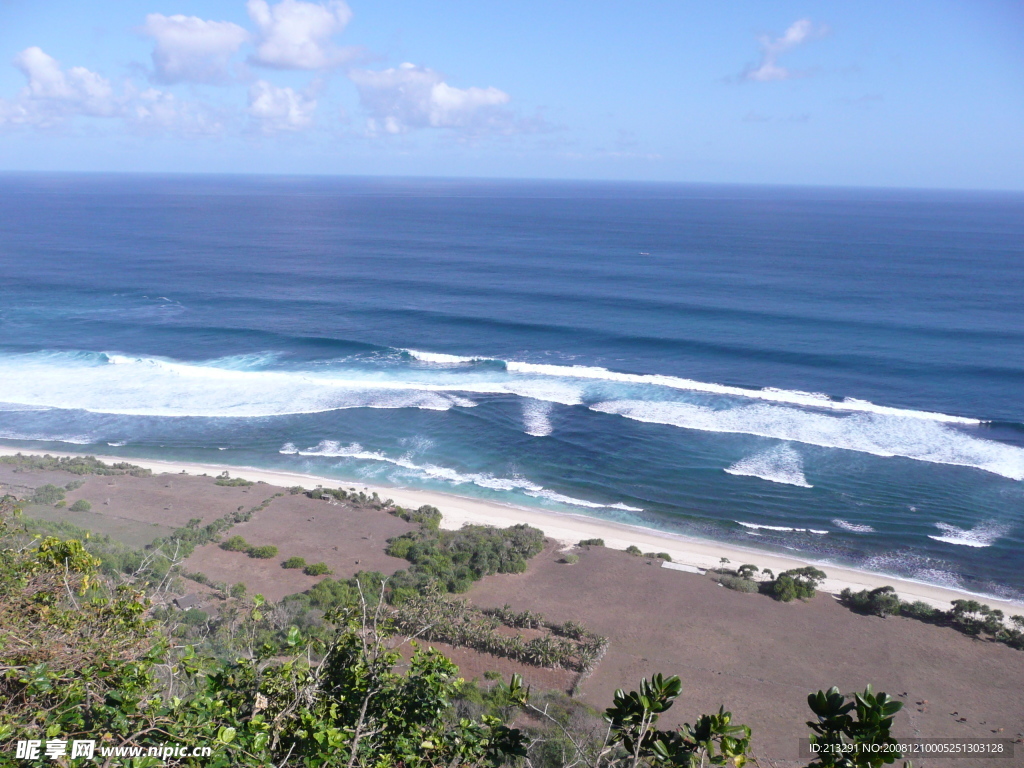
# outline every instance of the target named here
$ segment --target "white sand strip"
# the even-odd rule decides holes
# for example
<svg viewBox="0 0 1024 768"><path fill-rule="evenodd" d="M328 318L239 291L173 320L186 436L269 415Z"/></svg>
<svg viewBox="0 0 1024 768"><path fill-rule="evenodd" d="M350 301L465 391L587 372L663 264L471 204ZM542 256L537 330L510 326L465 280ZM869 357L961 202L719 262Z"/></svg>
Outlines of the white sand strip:
<svg viewBox="0 0 1024 768"><path fill-rule="evenodd" d="M732 568L747 562L776 573L808 565L818 566L829 575L820 589L835 594L848 587L855 591L891 584L904 601L920 600L945 610L954 599L974 598L1009 615L1024 614L1024 604L894 577L808 560L803 560L724 543L693 538L642 527L625 525L570 513L559 513L504 504L433 491L369 485L313 475L256 468L97 455L106 463L127 462L160 473L218 475L226 470L232 476L283 487L300 485L308 489L316 486L354 488L370 493L376 492L384 499L390 498L401 507L414 508L427 504L437 507L443 514L442 527L455 530L466 524L483 524L501 527L525 523L544 531L546 535L568 547L584 539L601 538L608 547L619 549L636 546L645 552L667 552L674 563L705 569L717 567L723 557L730 559ZM39 454L22 448L0 445L0 455ZM77 453L48 452L54 456L85 456Z"/></svg>

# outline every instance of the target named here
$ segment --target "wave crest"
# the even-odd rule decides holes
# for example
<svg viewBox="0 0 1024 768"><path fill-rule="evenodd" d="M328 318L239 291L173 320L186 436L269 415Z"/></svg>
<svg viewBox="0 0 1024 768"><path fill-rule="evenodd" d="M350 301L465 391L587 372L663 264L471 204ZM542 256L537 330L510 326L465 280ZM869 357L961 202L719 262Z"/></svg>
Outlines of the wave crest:
<svg viewBox="0 0 1024 768"><path fill-rule="evenodd" d="M754 477L776 483L792 485L805 488L814 487L807 482L803 470L803 457L789 445L780 445L741 460L724 470L729 474Z"/></svg>

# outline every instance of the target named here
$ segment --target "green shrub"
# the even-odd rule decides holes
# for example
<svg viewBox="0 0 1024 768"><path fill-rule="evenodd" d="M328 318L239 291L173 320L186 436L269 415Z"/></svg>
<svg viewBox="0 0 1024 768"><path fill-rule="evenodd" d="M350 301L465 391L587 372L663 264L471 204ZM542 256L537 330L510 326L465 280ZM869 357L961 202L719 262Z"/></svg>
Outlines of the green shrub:
<svg viewBox="0 0 1024 768"><path fill-rule="evenodd" d="M849 588L845 588L840 595L840 600L850 608L859 612L872 614L882 617L899 614L901 609L901 602L892 586L884 586L871 590L862 590L856 593Z"/></svg>
<svg viewBox="0 0 1024 768"><path fill-rule="evenodd" d="M642 551L638 547L634 545L630 545L630 546L626 548L625 552L634 556L638 556L642 555Z"/></svg>
<svg viewBox="0 0 1024 768"><path fill-rule="evenodd" d="M590 539L586 539L579 542L578 546L593 546L604 547L606 542L601 538L594 538Z"/></svg>
<svg viewBox="0 0 1024 768"><path fill-rule="evenodd" d="M67 506L67 504L66 500L61 499L63 500L58 501L54 506L57 508L63 508Z"/></svg>
<svg viewBox="0 0 1024 768"><path fill-rule="evenodd" d="M301 569L306 567L306 560L302 557L294 556L289 558L282 563L282 568L289 569Z"/></svg>
<svg viewBox="0 0 1024 768"><path fill-rule="evenodd" d="M64 486L65 490L70 492L76 490L84 485L84 481L80 480L76 480L68 483Z"/></svg>
<svg viewBox="0 0 1024 768"><path fill-rule="evenodd" d="M418 532L411 532L389 540L386 552L390 555L404 558L412 564L408 571L395 574L390 583L392 588L409 587L421 591L434 583L451 592L465 591L474 581L492 573L520 573L526 569L528 559L540 553L545 545L543 531L522 524L503 529L478 525L468 525L457 531L437 530L425 527Z"/></svg>
<svg viewBox="0 0 1024 768"><path fill-rule="evenodd" d="M233 598L239 599L243 598L246 594L247 589L245 584L241 582L232 585L229 595Z"/></svg>
<svg viewBox="0 0 1024 768"><path fill-rule="evenodd" d="M579 556L574 554L567 554L559 561L565 564L576 564L579 560Z"/></svg>
<svg viewBox="0 0 1024 768"><path fill-rule="evenodd" d="M302 570L306 575L315 576L328 575L332 573L331 569L323 562L320 562L308 565Z"/></svg>
<svg viewBox="0 0 1024 768"><path fill-rule="evenodd" d="M246 487L255 485L254 481L250 481L240 478L231 478L228 472L224 471L215 481L215 484L220 486L237 487Z"/></svg>
<svg viewBox="0 0 1024 768"><path fill-rule="evenodd" d="M656 557L668 562L672 562L672 558L668 553L664 552L660 552L656 554Z"/></svg>
<svg viewBox="0 0 1024 768"><path fill-rule="evenodd" d="M755 593L759 591L759 586L758 582L748 579L728 574L721 574L717 579L719 583L728 588L737 591L747 593Z"/></svg>
<svg viewBox="0 0 1024 768"><path fill-rule="evenodd" d="M288 488L288 493L292 495L297 495L305 493L305 490L303 486L293 486Z"/></svg>
<svg viewBox="0 0 1024 768"><path fill-rule="evenodd" d="M84 499L79 499L73 503L69 509L74 512L85 512L91 510L91 503Z"/></svg>
<svg viewBox="0 0 1024 768"><path fill-rule="evenodd" d="M31 503L50 506L54 505L59 501L63 500L65 495L65 490L58 486L51 484L46 484L37 488L29 500Z"/></svg>
<svg viewBox="0 0 1024 768"><path fill-rule="evenodd" d="M782 602L787 602L797 599L809 599L814 597L818 585L826 578L826 574L813 566L806 566L801 568L789 570L782 573L774 580L760 583L759 590Z"/></svg>
<svg viewBox="0 0 1024 768"><path fill-rule="evenodd" d="M736 570L736 575L744 579L752 579L760 570L758 567L752 564L746 564L739 566Z"/></svg>
<svg viewBox="0 0 1024 768"><path fill-rule="evenodd" d="M276 557L278 554L278 548L273 545L264 545L262 546L255 546L250 548L247 553L249 557L259 559L270 559Z"/></svg>
<svg viewBox="0 0 1024 768"><path fill-rule="evenodd" d="M944 615L944 612L922 601L915 601L911 603L905 602L901 602L900 607L900 613L907 617L923 621L935 621Z"/></svg>
<svg viewBox="0 0 1024 768"><path fill-rule="evenodd" d="M251 547L241 535L235 535L220 544L220 548L226 551L243 552L250 551Z"/></svg>

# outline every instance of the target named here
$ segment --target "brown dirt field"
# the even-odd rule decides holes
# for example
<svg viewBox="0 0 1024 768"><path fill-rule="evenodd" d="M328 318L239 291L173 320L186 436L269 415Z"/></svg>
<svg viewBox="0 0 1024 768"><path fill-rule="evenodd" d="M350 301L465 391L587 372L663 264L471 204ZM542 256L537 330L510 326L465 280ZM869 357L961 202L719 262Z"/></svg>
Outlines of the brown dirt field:
<svg viewBox="0 0 1024 768"><path fill-rule="evenodd" d="M259 592L269 600L276 601L287 595L308 590L318 579L304 574L298 569L281 569L281 561L293 556L301 556L309 563L324 562L333 570L333 578L347 578L359 571L379 571L387 575L408 567L407 561L385 555L384 550L388 538L400 535L417 527L386 513L370 509L354 509L344 504L313 500L303 495L286 495L273 501L266 509L256 513L250 521L233 526L226 536L240 535L253 545L273 544L279 548L279 556L266 560L250 558L246 554L221 550L217 544L211 544L197 549L184 565L185 570L202 572L212 579L230 584L244 582L250 594ZM269 490L268 496L277 490L270 486L253 486Z"/></svg>
<svg viewBox="0 0 1024 768"><path fill-rule="evenodd" d="M91 502L93 512L104 516L175 528L185 525L190 518L201 518L204 524L242 507L251 508L281 489L264 484L242 487L217 486L212 477L164 474L150 477L81 475L60 471L17 471L9 465L0 465L0 484L19 487L18 495L30 495L32 489L48 483L64 486L73 481L83 481L83 487L67 493L66 500L69 507L80 498Z"/></svg>
<svg viewBox="0 0 1024 768"><path fill-rule="evenodd" d="M532 561L526 573L488 577L471 588L469 599L483 608L509 604L516 610L530 609L554 621L576 620L610 638L610 649L592 677L582 687L582 699L600 709L608 705L616 687L635 688L641 678L659 672L681 676L684 693L662 722L672 726L725 704L738 721L752 726L757 755L771 758L781 767L808 763L797 759L797 739L807 735L807 693L834 685L848 693L870 684L899 698L906 706L897 718L896 734L908 737L1017 737L1024 729L1024 652L969 638L953 630L898 617L885 619L854 614L826 594L806 603L781 604L759 594L744 594L725 589L705 577L660 568L660 563L601 548L581 551L577 565L557 564L558 555L550 548ZM1009 766L1014 760L942 759L934 766ZM931 766L934 761L914 759L914 766ZM1015 745L1020 757L1024 765L1024 744Z"/></svg>

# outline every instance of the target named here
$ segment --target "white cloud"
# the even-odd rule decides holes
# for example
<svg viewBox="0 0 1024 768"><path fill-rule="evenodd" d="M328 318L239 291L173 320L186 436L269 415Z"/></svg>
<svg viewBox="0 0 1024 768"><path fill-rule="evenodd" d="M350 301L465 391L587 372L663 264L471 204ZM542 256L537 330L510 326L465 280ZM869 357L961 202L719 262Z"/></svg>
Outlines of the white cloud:
<svg viewBox="0 0 1024 768"><path fill-rule="evenodd" d="M791 24L781 37L773 38L763 35L759 39L762 49L762 57L758 66L747 69L743 74L743 79L760 82L779 81L789 79L800 74L778 64L778 57L785 52L810 40L828 34L828 26L816 26L808 19L801 19Z"/></svg>
<svg viewBox="0 0 1024 768"><path fill-rule="evenodd" d="M174 94L154 88L150 88L134 96L125 115L126 121L135 128L144 132L172 132L190 136L215 135L223 133L224 125L221 119L208 107L196 102L179 100Z"/></svg>
<svg viewBox="0 0 1024 768"><path fill-rule="evenodd" d="M30 47L18 54L13 63L24 75L28 82L19 99L20 109L26 118L22 122L44 123L74 114L103 117L115 115L121 109L109 81L84 67L72 67L64 71L58 62L38 47Z"/></svg>
<svg viewBox="0 0 1024 768"><path fill-rule="evenodd" d="M59 125L79 116L122 119L129 127L140 130L171 131L187 135L221 133L223 125L212 109L200 103L180 100L171 94L153 88L140 92L128 81L117 94L107 79L82 67L74 67L64 70L56 60L35 46L20 52L13 63L26 76L27 84L14 100L0 99L0 126L50 127Z"/></svg>
<svg viewBox="0 0 1024 768"><path fill-rule="evenodd" d="M165 83L187 82L222 82L228 79L227 69L230 58L250 37L250 33L240 26L230 22L207 21L194 16L174 15L170 17L155 13L147 15L145 23L140 29L143 34L153 37L155 41L155 48L152 54L157 79Z"/></svg>
<svg viewBox="0 0 1024 768"><path fill-rule="evenodd" d="M266 81L261 80L250 87L248 113L264 133L272 133L282 131L298 131L311 125L317 101L288 87L278 87Z"/></svg>
<svg viewBox="0 0 1024 768"><path fill-rule="evenodd" d="M297 0L284 0L272 6L265 0L247 0L247 11L259 30L257 49L251 61L265 66L286 69L322 69L343 63L352 57L352 49L339 49L332 44L330 38L343 30L351 18L352 12L344 0L333 0L325 5Z"/></svg>
<svg viewBox="0 0 1024 768"><path fill-rule="evenodd" d="M508 94L494 87L460 89L447 84L440 73L407 63L395 68L378 71L354 70L348 74L359 91L361 104L368 113L367 129L370 134L397 134L420 128L467 128L477 130L493 129L510 131L514 123L506 112L496 108L509 102L510 98Z"/></svg>

